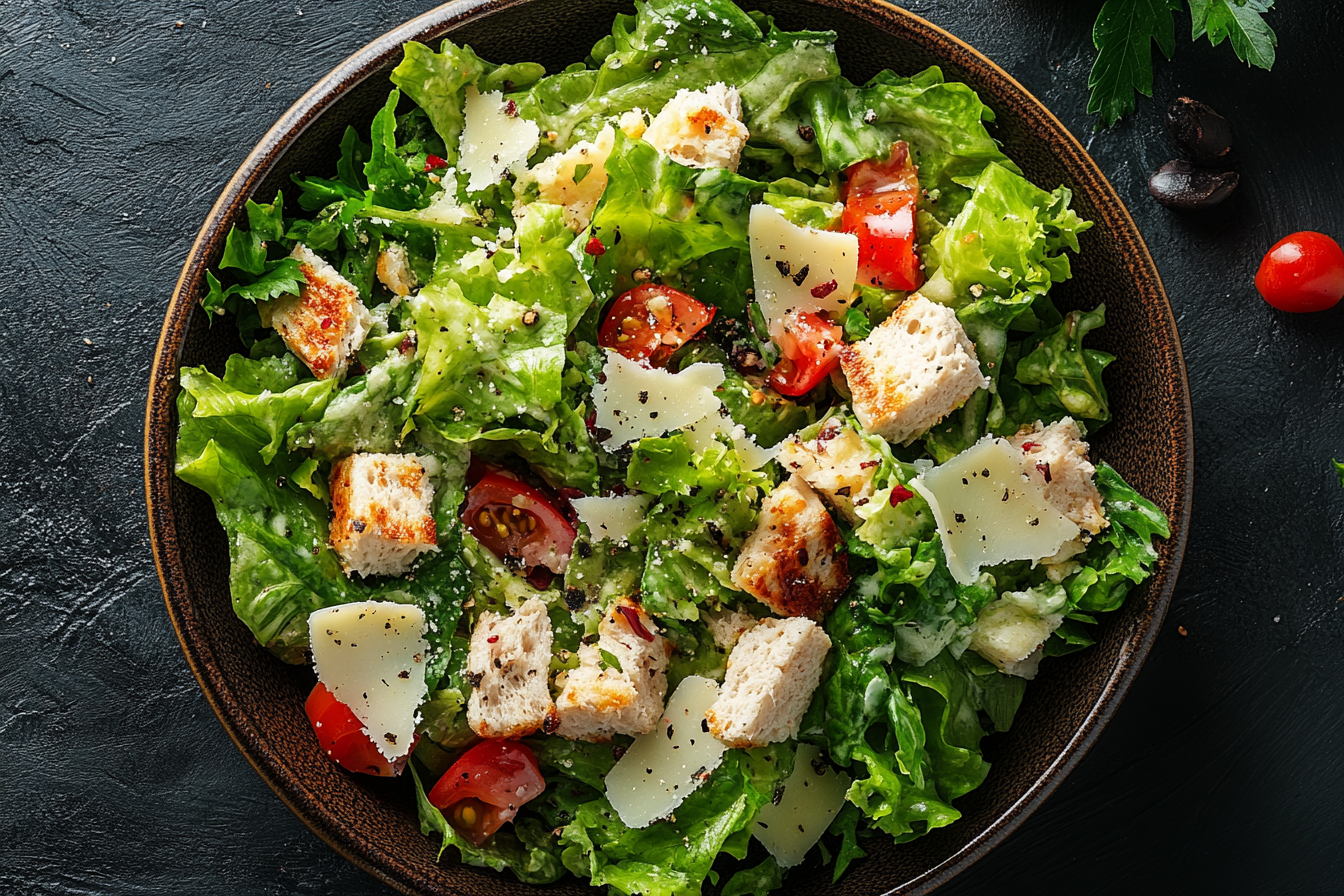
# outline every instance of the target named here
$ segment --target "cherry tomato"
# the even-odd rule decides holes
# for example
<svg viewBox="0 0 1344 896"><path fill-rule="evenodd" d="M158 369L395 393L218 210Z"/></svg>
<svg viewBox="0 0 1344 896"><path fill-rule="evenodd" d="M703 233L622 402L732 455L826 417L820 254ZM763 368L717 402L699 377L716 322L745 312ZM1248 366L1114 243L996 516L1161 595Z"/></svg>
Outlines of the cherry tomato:
<svg viewBox="0 0 1344 896"><path fill-rule="evenodd" d="M464 524L480 543L516 571L538 572L543 568L553 574L564 573L577 531L543 492L503 473L491 471L484 474L469 490L462 518Z"/></svg>
<svg viewBox="0 0 1344 896"><path fill-rule="evenodd" d="M599 345L614 350L628 359L642 362L651 367L663 367L678 348L693 337L713 319L716 309L705 305L686 293L658 284L643 284L619 296L606 315L598 336Z"/></svg>
<svg viewBox="0 0 1344 896"><path fill-rule="evenodd" d="M484 845L503 824L513 819L522 805L542 794L547 786L534 755L528 747L516 741L502 740L486 740L466 751L448 770L432 789L427 798L460 834L478 847Z"/></svg>
<svg viewBox="0 0 1344 896"><path fill-rule="evenodd" d="M894 144L888 160L865 160L849 167L845 184L845 207L841 223L843 231L856 234L859 240L859 266L857 282L862 285L873 285L892 290L914 290L923 284L923 274L915 251L916 229L916 206L920 191L916 168L910 163L908 145L902 141Z"/></svg>
<svg viewBox="0 0 1344 896"><path fill-rule="evenodd" d="M1267 302L1277 309L1289 312L1313 312L1333 308L1344 296L1344 252L1336 241L1321 233L1306 231L1292 234L1275 244L1264 257L1255 278L1256 288Z"/></svg>
<svg viewBox="0 0 1344 896"><path fill-rule="evenodd" d="M349 771L380 776L391 777L400 774L405 765L409 750L406 755L392 762L383 756L374 742L364 731L364 725L347 705L338 700L320 681L306 700L305 709L321 748L335 762Z"/></svg>
<svg viewBox="0 0 1344 896"><path fill-rule="evenodd" d="M781 348L782 356L767 376L767 383L780 393L792 397L801 396L816 386L838 366L840 349L843 343L841 328L820 314L812 312L793 312L786 315L783 322L783 331L775 340Z"/></svg>

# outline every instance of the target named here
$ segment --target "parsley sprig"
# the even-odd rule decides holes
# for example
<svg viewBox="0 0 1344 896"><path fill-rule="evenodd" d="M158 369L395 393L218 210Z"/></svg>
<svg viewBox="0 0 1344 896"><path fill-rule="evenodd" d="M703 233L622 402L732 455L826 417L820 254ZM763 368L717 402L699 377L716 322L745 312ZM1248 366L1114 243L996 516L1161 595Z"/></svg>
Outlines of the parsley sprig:
<svg viewBox="0 0 1344 896"><path fill-rule="evenodd" d="M1107 127L1135 109L1135 92L1152 97L1152 42L1156 44L1168 60L1173 56L1176 40L1175 14L1189 3L1192 41L1206 36L1214 47L1228 40L1239 60L1269 71L1275 60L1276 36L1262 16L1273 7L1273 0L1106 0L1093 28L1093 40L1098 52L1089 80L1091 94L1087 112L1101 115Z"/></svg>

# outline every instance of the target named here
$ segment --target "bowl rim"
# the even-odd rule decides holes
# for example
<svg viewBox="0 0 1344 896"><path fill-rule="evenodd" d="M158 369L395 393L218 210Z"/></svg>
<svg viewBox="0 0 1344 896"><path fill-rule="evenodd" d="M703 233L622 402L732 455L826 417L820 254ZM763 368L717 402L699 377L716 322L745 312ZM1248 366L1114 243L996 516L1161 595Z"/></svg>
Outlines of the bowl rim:
<svg viewBox="0 0 1344 896"><path fill-rule="evenodd" d="M206 244L215 230L229 223L239 203L263 181L272 166L324 112L381 69L406 41L435 39L455 27L526 4L531 0L451 0L385 32L342 61L300 96L262 136L221 191L196 236L170 298L151 366L145 421L144 468L148 524L153 556L168 614L188 664L210 706L231 739L266 784L325 843L361 869L399 891L410 894L422 892L411 875L393 873L386 858L367 841L352 842L333 824L312 792L286 770L223 685L210 647L189 634L194 620L170 496L174 474L172 451L155 451L154 436L172 426L181 356L192 314L201 313L186 289L208 263ZM1151 611L1138 619L1098 697L1055 759L1016 802L952 855L885 893L928 893L960 873L1002 842L1045 801L1088 752L1118 708L1156 640L1170 605L1188 540L1194 484L1194 425L1188 378L1175 316L1157 267L1128 208L1082 144L1039 99L988 57L946 30L886 0L808 0L815 5L841 10L866 7L899 22L906 38L930 50L941 62L967 68L945 52L949 50L1024 99L1026 107L1073 152L1104 202L1132 234L1139 252L1140 279L1147 279L1156 290L1172 337L1184 452L1171 457L1180 481L1166 560L1146 587L1159 589Z"/></svg>

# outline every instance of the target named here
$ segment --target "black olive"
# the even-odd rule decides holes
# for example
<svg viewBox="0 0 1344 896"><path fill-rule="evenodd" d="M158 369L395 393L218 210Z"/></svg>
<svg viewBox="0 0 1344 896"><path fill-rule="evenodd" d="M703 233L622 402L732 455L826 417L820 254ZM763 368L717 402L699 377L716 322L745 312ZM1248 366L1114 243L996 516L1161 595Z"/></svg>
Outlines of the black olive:
<svg viewBox="0 0 1344 896"><path fill-rule="evenodd" d="M1167 111L1166 122L1169 135L1188 158L1200 165L1209 166L1215 165L1227 157L1231 150L1232 132L1228 121L1204 103L1185 97L1179 97Z"/></svg>
<svg viewBox="0 0 1344 896"><path fill-rule="evenodd" d="M1239 174L1199 168L1184 160L1175 160L1164 165L1153 174L1149 181L1149 193L1160 203L1167 207L1188 210L1210 209L1220 204L1235 190L1239 182Z"/></svg>

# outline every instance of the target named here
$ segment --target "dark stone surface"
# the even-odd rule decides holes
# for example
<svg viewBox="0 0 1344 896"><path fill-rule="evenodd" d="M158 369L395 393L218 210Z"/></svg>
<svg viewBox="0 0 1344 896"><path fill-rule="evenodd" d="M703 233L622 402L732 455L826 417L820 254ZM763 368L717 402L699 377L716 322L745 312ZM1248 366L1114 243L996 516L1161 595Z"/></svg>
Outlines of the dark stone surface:
<svg viewBox="0 0 1344 896"><path fill-rule="evenodd" d="M284 3L49 0L0 6L0 315L0 514L7 526L0 553L0 893L264 894L389 892L315 838L259 780L219 727L188 671L163 608L146 535L140 460L145 383L153 346L181 261L214 197L257 138L320 75L375 35L429 7L425 2ZM1344 308L1303 318L1272 311L1251 284L1261 253L1282 234L1306 228L1344 237L1344 176L1339 165L1342 7L1298 0L1272 13L1281 58L1273 74L1242 68L1228 50L1179 39L1176 61L1158 65L1154 100L1111 131L1097 132L1085 111L1090 27L1100 2L926 0L905 5L972 43L1014 75L1079 135L1132 209L1166 282L1184 339L1196 420L1195 522L1175 605L1143 673L1089 757L1017 833L942 893L1337 892L1344 877L1344 729L1344 603L1344 497L1329 467L1330 455L1344 456ZM1214 214L1180 217L1147 198L1147 175L1174 155L1161 123L1164 102L1184 93L1206 101L1232 121L1241 189Z"/></svg>

